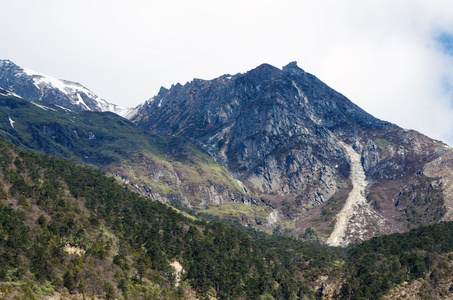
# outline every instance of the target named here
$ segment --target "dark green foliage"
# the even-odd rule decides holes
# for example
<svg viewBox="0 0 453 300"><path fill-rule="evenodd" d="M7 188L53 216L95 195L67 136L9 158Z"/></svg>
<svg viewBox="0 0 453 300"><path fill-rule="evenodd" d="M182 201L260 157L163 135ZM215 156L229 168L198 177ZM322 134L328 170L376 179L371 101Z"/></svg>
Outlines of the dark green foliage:
<svg viewBox="0 0 453 300"><path fill-rule="evenodd" d="M23 262L22 255L27 253L28 246L31 242L30 230L24 225L25 219L25 214L6 207L0 203L0 279L5 280L8 276L9 270L11 270L20 267Z"/></svg>
<svg viewBox="0 0 453 300"><path fill-rule="evenodd" d="M443 222L435 225L414 229L407 233L378 237L351 247L349 251L347 273L349 278L342 288L341 294L344 299L378 299L392 287L403 282L424 278L434 270L436 260L444 253L453 252L453 222ZM442 276L437 271L430 274L432 282L439 281Z"/></svg>
<svg viewBox="0 0 453 300"><path fill-rule="evenodd" d="M68 271L66 271L63 276L63 284L67 289L71 291L74 287L74 278L72 274Z"/></svg>
<svg viewBox="0 0 453 300"><path fill-rule="evenodd" d="M220 298L240 298L255 299L262 295L271 295L277 299L290 299L304 295L314 299L314 293L306 286L309 282L305 279L334 269L333 261L340 259L339 251L319 244L302 243L294 239L274 236L219 223L188 219L174 209L162 203L153 201L131 192L112 178L105 177L101 171L75 165L70 162L45 155L18 151L5 144L1 144L5 153L14 152L18 154L12 162L3 166L4 180L14 183L10 189L13 199L23 199L42 212L35 216L33 235L23 221L26 213L2 207L6 211L4 225L8 227L4 234L22 237L7 240L15 244L8 248L2 247L2 257L7 263L3 265L0 274L5 281L21 263L27 266L38 283L51 282L56 287L63 287L72 292L83 292L89 285L105 298L114 298L146 283L144 277L162 286L175 283L174 269L169 265L174 259L181 262L185 270L183 278L200 295L215 294ZM104 261L115 268L118 276L101 282L98 275L88 267L90 262L95 265ZM82 259L70 259L64 249L68 245L73 245L85 251ZM115 246L108 230L120 239ZM82 202L89 212L89 217L78 206ZM114 256L112 251L114 247L119 250Z"/></svg>
<svg viewBox="0 0 453 300"><path fill-rule="evenodd" d="M66 290L72 293L84 293L89 291L105 298L116 298L120 295L140 295L144 298L169 298L176 299L183 294L174 287L176 278L170 262L177 259L185 269L182 279L194 289L200 297L216 295L220 299L257 299L262 298L289 299L321 297L322 291L313 291L314 281L326 273L332 278L343 276L347 281L342 285L340 296L346 299L379 298L397 284L424 277L429 283L421 293L430 296L434 287L450 273L448 263L442 263L442 255L453 251L453 223L442 223L413 230L407 233L375 238L349 248L348 253L343 249L331 248L315 242L302 242L293 238L261 233L254 230L213 221L209 222L188 218L163 203L152 201L128 190L126 186L118 185L113 178L105 177L101 171L75 165L68 161L57 159L51 156L19 151L0 141L0 153L1 179L9 196L0 205L0 282L18 281L30 277L39 285L51 284L52 288ZM81 256L71 256L64 250L68 245L84 251ZM150 281L161 288L159 292L148 290L145 285ZM30 298L35 297L32 290L24 286L20 292ZM307 229L305 239L314 234L312 230ZM102 271L94 270L96 265L103 265ZM343 261L347 262L341 274ZM26 222L33 215L32 222Z"/></svg>

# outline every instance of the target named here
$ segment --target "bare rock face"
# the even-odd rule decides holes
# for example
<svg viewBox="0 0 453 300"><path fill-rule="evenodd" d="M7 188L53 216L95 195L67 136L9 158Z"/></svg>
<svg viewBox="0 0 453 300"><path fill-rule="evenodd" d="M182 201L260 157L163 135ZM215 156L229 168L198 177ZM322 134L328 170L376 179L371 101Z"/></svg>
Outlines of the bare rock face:
<svg viewBox="0 0 453 300"><path fill-rule="evenodd" d="M378 120L366 113L340 94L329 88L315 77L298 68L294 62L281 70L265 64L247 73L233 76L223 76L211 81L195 80L183 86L179 84L168 90L162 88L159 94L140 107L133 121L140 126L165 135L176 135L188 137L204 149L213 157L227 168L236 178L244 181L249 189L259 193L292 194L296 195L303 194L304 202L312 204L323 203L336 192L336 181L347 178L348 162L343 149L339 143L341 135L347 134L354 140L364 126L382 130L397 128L392 124Z"/></svg>
<svg viewBox="0 0 453 300"><path fill-rule="evenodd" d="M443 221L453 221L453 150L450 149L450 151L444 155L434 160L426 165L423 171L423 174L431 178L439 178L439 180L433 181L431 182L431 186L433 189L437 189L441 188L443 196L445 210L445 214L443 216Z"/></svg>
<svg viewBox="0 0 453 300"><path fill-rule="evenodd" d="M403 188L414 185L423 166L446 152L445 146L416 132L402 129L393 124L375 118L361 109L341 94L330 88L314 76L304 71L293 62L281 69L265 64L244 74L227 75L211 80L196 79L184 85L178 84L168 89L162 88L157 95L135 109L136 113L131 120L139 126L160 134L182 136L188 138L207 152L236 178L242 182L249 194L260 197L264 203L278 211L279 220L289 220L295 223L299 233L309 226L319 226L321 220L334 223L338 221L338 214L353 185L350 179L351 157L346 149L351 148L357 155L367 183L363 190L363 198L360 204L354 205L354 211L344 221L343 241L351 242L381 234L405 230L417 224L403 225L410 219L408 210L399 210L394 202ZM329 236L334 226L322 230L325 238ZM329 208L329 213L324 209L311 209L320 206ZM426 193L413 187L415 193Z"/></svg>

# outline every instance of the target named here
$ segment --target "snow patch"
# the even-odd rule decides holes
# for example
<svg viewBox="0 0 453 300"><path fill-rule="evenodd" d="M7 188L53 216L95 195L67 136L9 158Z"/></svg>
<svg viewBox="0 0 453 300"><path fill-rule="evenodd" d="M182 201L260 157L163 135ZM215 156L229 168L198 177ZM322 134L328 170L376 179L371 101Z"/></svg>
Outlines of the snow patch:
<svg viewBox="0 0 453 300"><path fill-rule="evenodd" d="M54 105L56 106L63 110L67 111L68 112L72 112L72 110L65 107L58 105Z"/></svg>
<svg viewBox="0 0 453 300"><path fill-rule="evenodd" d="M137 109L135 108L129 108L115 107L118 109L122 109L120 110L116 110L115 113L122 117L130 120L131 119L137 114Z"/></svg>
<svg viewBox="0 0 453 300"><path fill-rule="evenodd" d="M77 92L76 95L78 100L77 104L78 104L85 107L87 109L85 110L91 111L91 109L87 106L82 97L81 97L79 92Z"/></svg>
<svg viewBox="0 0 453 300"><path fill-rule="evenodd" d="M11 91L6 89L0 88L0 95L3 96L11 96L23 99L23 98Z"/></svg>
<svg viewBox="0 0 453 300"><path fill-rule="evenodd" d="M37 103L33 101L30 101L31 103L40 108L47 111L53 111L55 112L56 110L49 107L47 107L43 105Z"/></svg>
<svg viewBox="0 0 453 300"><path fill-rule="evenodd" d="M13 129L15 129L14 125L15 121L14 121L9 117L8 116L10 124Z"/></svg>
<svg viewBox="0 0 453 300"><path fill-rule="evenodd" d="M18 98L23 99L23 98L13 92L7 90L7 96L12 96Z"/></svg>
<svg viewBox="0 0 453 300"><path fill-rule="evenodd" d="M43 74L27 68L22 68L24 72L28 75L33 76L40 76L45 77L47 76Z"/></svg>
<svg viewBox="0 0 453 300"><path fill-rule="evenodd" d="M22 68L25 74L29 75L32 79L34 84L39 90L43 91L49 86L58 90L69 98L72 103L84 110L90 111L113 112L120 116L127 118L131 118L134 114L134 109L121 107L114 104L110 103L96 95L88 89L76 82L58 79L26 68ZM88 106L84 99L88 98L96 102L95 107Z"/></svg>

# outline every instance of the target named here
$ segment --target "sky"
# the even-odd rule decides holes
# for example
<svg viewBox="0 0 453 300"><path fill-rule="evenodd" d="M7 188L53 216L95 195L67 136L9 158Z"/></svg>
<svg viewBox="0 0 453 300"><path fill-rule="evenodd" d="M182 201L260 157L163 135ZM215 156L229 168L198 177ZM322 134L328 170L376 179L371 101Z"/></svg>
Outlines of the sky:
<svg viewBox="0 0 453 300"><path fill-rule="evenodd" d="M292 61L297 61L299 67L314 75L374 116L408 129L414 129L453 146L453 0L315 0L311 1L299 0L168 0L164 1L144 0L125 1L107 0L0 0L0 59L9 59L20 66L58 78L79 82L108 102L127 107L134 107L157 94L161 86L168 88L177 83L183 84L196 78L211 79L227 74L245 73L263 63L268 63L280 68Z"/></svg>

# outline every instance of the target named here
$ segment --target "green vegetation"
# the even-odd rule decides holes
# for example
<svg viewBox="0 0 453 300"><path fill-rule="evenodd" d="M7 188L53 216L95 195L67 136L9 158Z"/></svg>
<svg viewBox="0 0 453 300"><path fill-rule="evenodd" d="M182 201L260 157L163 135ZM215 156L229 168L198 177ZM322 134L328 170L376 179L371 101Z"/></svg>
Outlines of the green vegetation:
<svg viewBox="0 0 453 300"><path fill-rule="evenodd" d="M385 139L380 139L378 138L374 140L378 147L381 151L384 156L387 156L388 154L387 146L397 146L394 143Z"/></svg>
<svg viewBox="0 0 453 300"><path fill-rule="evenodd" d="M75 165L71 162L44 155L16 150L4 142L0 144L1 180L9 198L0 203L0 237L5 243L0 244L0 291L9 297L17 295L28 298L36 298L55 292L112 298L145 297L163 299L174 299L183 298L185 293L192 291L202 296L215 293L219 299L257 299L261 296L277 299L316 298L309 279L340 268L336 261L342 260L342 250L313 243L302 243L294 239L270 235L215 222L208 222L186 217L167 205L150 200L130 191L124 186L118 185L113 178L105 177L101 171ZM183 283L176 287L175 273L169 262L179 260L185 271L182 277Z"/></svg>
<svg viewBox="0 0 453 300"><path fill-rule="evenodd" d="M202 215L206 215L206 214L234 221L240 223L245 221L247 224L252 223L263 224L267 222L267 217L273 210L269 207L260 206L254 205L249 205L242 203L235 203L231 202L223 205L210 205L203 211Z"/></svg>
<svg viewBox="0 0 453 300"><path fill-rule="evenodd" d="M420 295L435 295L434 291L442 280L446 279L449 283L453 274L453 267L449 262L453 256L453 222L443 222L430 226L417 228L403 234L396 234L375 238L357 245L352 246L349 251L348 263L346 269L347 280L341 290L341 298L346 299L379 299L393 288L404 282L411 282L418 279L424 279L425 283L419 291Z"/></svg>
<svg viewBox="0 0 453 300"><path fill-rule="evenodd" d="M165 204L147 199L116 183L114 179L105 177L100 170L75 165L71 162L50 156L17 150L6 143L0 142L0 187L3 192L0 206L0 292L7 298L38 299L58 292L64 295L82 294L88 297L180 299L191 293L203 297L216 295L217 299L313 299L322 297L323 289L315 289L321 277L327 275L333 282L337 282L339 295L345 299L378 299L405 282L423 280L418 293L427 297L447 291L438 287L453 276L453 268L449 262L453 256L453 223L449 222L416 229L404 234L396 234L372 239L347 249L331 248L315 242L301 242L294 238L272 235L214 221L209 222L187 217ZM179 261L184 269L181 282L176 286L175 270L169 264L173 261ZM261 213L239 205L244 215ZM338 200L333 199L326 209L334 207ZM309 237L314 234L312 229L307 229L305 235Z"/></svg>
<svg viewBox="0 0 453 300"><path fill-rule="evenodd" d="M40 103L38 107L29 101L9 96L0 95L0 137L23 149L48 153L61 158L68 159L76 163L98 168L107 173L130 182L143 193L157 194L177 202L187 198L195 206L209 187L214 185L218 191L241 195L242 191L233 177L210 157L188 141L177 137L166 137L144 131L128 121L112 113L78 112L69 111L49 104ZM9 119L14 121L13 129Z"/></svg>

